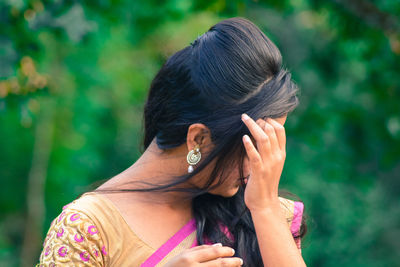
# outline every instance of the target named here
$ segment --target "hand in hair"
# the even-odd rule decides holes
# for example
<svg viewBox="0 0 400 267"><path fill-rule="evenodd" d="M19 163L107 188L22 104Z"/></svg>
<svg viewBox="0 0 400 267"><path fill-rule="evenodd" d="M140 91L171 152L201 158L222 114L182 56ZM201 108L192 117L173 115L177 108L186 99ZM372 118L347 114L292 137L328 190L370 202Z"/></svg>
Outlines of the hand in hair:
<svg viewBox="0 0 400 267"><path fill-rule="evenodd" d="M302 267L306 266L304 261L299 252L287 224L286 220L279 203L278 192L278 187L286 156L285 146L286 142L285 128L275 120L269 118L265 121L260 119L256 122L244 114L241 118L249 129L251 134L255 141L252 141L246 134L243 138L244 145L249 159L250 170L250 174L244 194L245 202L251 213L264 266L278 267Z"/></svg>
<svg viewBox="0 0 400 267"><path fill-rule="evenodd" d="M279 203L278 194L278 187L286 156L286 138L284 126L269 117L266 121L261 119L256 122L245 114L241 118L248 128L254 140L253 142L248 135L243 135L243 141L249 161L250 169L250 174L245 191L245 203L250 211L257 210L264 210L272 204Z"/></svg>
<svg viewBox="0 0 400 267"><path fill-rule="evenodd" d="M241 266L243 263L242 259L233 256L235 252L232 248L224 246L218 243L213 245L204 245L198 246L188 249L171 259L165 266L168 267L187 267L194 266L215 267L224 266L228 267L232 267Z"/></svg>

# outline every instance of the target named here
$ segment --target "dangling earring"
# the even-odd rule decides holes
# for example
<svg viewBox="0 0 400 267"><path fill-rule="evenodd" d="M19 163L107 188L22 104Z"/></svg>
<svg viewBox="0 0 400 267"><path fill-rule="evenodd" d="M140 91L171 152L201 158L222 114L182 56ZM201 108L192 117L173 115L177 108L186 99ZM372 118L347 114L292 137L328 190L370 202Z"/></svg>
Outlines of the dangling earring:
<svg viewBox="0 0 400 267"><path fill-rule="evenodd" d="M196 144L196 146L190 151L189 152L187 156L187 162L189 163L188 172L189 173L193 172L194 168L192 167L195 165L200 161L201 157L200 149L198 144Z"/></svg>

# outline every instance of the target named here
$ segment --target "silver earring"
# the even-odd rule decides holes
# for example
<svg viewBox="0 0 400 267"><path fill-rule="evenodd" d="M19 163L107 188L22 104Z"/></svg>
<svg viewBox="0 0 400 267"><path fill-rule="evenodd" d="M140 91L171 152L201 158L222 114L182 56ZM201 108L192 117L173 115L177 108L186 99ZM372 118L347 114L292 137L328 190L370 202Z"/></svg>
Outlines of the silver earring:
<svg viewBox="0 0 400 267"><path fill-rule="evenodd" d="M187 155L187 161L189 165L188 169L188 173L189 173L193 172L194 168L192 167L195 165L200 161L201 157L200 149L198 144L196 144L196 145Z"/></svg>

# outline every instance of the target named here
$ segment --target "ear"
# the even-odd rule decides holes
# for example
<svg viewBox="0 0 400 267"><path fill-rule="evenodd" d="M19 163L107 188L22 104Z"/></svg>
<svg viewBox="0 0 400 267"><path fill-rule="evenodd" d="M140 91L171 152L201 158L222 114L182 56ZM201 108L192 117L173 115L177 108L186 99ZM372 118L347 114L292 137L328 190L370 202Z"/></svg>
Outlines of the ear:
<svg viewBox="0 0 400 267"><path fill-rule="evenodd" d="M196 145L197 143L200 147L200 151L203 152L207 152L213 145L211 139L211 133L208 127L201 123L197 123L190 125L188 129L186 142L187 144L188 151L192 150Z"/></svg>

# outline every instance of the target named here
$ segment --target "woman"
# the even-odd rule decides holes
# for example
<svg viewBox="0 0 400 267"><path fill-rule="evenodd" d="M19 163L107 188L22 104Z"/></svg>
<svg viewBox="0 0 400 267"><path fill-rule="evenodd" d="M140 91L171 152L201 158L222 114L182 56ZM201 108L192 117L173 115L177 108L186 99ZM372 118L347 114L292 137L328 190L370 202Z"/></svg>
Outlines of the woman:
<svg viewBox="0 0 400 267"><path fill-rule="evenodd" d="M64 208L62 213L51 224L40 259L42 265L137 266L305 266L300 249L300 238L304 236L306 227L302 215L304 204L278 196L278 186L285 159L285 138L284 124L288 114L298 105L297 88L290 78L290 73L283 69L279 49L251 22L242 18L231 18L220 22L212 27L190 45L172 55L162 67L152 82L144 111L144 153L131 167L106 182L93 192L85 194Z"/></svg>

